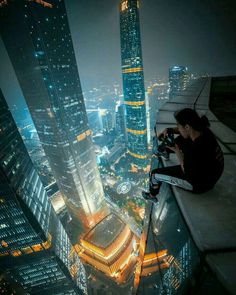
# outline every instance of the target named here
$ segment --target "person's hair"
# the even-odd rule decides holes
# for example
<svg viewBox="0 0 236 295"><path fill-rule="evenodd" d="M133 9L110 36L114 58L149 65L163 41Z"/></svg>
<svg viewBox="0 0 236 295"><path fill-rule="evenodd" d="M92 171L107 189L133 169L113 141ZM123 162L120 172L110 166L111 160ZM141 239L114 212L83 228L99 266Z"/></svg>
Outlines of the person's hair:
<svg viewBox="0 0 236 295"><path fill-rule="evenodd" d="M192 109L188 108L185 108L181 110L176 112L175 112L174 116L177 122L178 123L183 126L187 125L187 124L197 131L202 131L206 129L206 128L211 126L210 125L208 118L205 116L200 117L196 111Z"/></svg>

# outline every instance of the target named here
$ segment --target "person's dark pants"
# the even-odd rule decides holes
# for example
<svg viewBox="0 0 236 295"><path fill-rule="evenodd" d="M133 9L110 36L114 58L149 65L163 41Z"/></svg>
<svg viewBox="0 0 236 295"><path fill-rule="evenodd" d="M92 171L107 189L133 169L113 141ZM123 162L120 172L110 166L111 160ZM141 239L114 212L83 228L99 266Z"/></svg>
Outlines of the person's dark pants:
<svg viewBox="0 0 236 295"><path fill-rule="evenodd" d="M150 177L150 183L149 190L151 195L154 196L158 194L161 186L162 182L165 182L182 188L186 190L192 191L193 189L192 185L186 180L186 177L180 165L175 165L177 166L171 166L167 167L159 168L152 170ZM175 139L175 143L179 146L180 150L184 153L191 143L189 139L185 139L181 136L179 136Z"/></svg>

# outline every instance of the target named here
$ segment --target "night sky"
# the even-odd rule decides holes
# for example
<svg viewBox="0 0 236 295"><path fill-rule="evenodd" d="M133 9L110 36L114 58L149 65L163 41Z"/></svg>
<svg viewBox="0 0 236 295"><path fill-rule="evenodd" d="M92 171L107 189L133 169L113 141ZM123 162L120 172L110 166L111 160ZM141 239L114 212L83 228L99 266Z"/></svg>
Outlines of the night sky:
<svg viewBox="0 0 236 295"><path fill-rule="evenodd" d="M168 77L168 67L175 65L181 65L188 66L190 72L197 74L209 73L215 75L236 75L236 0L141 0L140 18L145 79ZM121 83L120 49L118 0L66 0L67 9L82 86L86 90L91 87L97 87L101 84ZM20 101L21 93L17 88L15 79L10 67L1 42L0 43L0 56L1 60L0 81L4 93L11 105L14 100Z"/></svg>

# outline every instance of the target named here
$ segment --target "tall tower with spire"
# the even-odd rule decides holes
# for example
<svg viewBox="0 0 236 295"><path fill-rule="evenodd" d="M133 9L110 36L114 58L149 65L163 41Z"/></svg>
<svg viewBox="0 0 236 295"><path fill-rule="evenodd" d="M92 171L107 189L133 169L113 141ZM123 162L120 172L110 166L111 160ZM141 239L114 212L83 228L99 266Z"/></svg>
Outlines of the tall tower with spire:
<svg viewBox="0 0 236 295"><path fill-rule="evenodd" d="M122 72L123 84L124 101L126 108L126 127L128 138L128 152L131 157L131 163L138 168L144 169L147 165L147 132L145 98L144 80L140 32L139 15L139 1L135 0L122 0L120 3L120 29L121 51Z"/></svg>

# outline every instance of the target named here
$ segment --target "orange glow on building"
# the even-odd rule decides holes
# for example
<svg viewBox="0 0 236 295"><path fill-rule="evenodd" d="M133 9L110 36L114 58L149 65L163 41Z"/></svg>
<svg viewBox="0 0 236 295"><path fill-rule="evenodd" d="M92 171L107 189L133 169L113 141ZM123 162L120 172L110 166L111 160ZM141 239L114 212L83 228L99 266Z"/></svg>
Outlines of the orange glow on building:
<svg viewBox="0 0 236 295"><path fill-rule="evenodd" d="M8 248L8 243L3 240L1 242L2 247L6 248L7 246Z"/></svg>
<svg viewBox="0 0 236 295"><path fill-rule="evenodd" d="M116 241L110 244L108 248L104 249L102 249L93 245L88 242L87 242L82 239L81 240L81 244L83 247L85 249L91 252L96 255L100 256L102 259L107 260L111 259L119 250L123 245L130 237L132 234L128 226L126 225L124 230L119 236Z"/></svg>
<svg viewBox="0 0 236 295"><path fill-rule="evenodd" d="M85 263L89 264L103 273L117 281L119 280L119 276L124 269L129 269L131 258L133 257L134 249L137 243L137 240L133 233L130 231L129 227L114 214L111 214L105 218L104 217L104 221L112 215L112 220L113 224L117 218L116 227L111 229L107 228L103 230L103 224L105 227L106 223L98 225L97 233L96 230L96 226L84 237L80 241L80 245L76 247L77 251L81 260ZM108 236L101 239L99 235L103 232L109 232Z"/></svg>
<svg viewBox="0 0 236 295"><path fill-rule="evenodd" d="M145 104L145 101L126 101L124 102L126 105L135 106L140 106Z"/></svg>
<svg viewBox="0 0 236 295"><path fill-rule="evenodd" d="M52 237L50 233L48 233L47 241L43 243L42 244L43 248L45 249L49 249L51 247Z"/></svg>
<svg viewBox="0 0 236 295"><path fill-rule="evenodd" d="M147 155L141 155L134 153L133 153L129 151L128 152L129 154L134 157L142 159L146 159L147 157Z"/></svg>
<svg viewBox="0 0 236 295"><path fill-rule="evenodd" d="M43 250L43 246L42 248L41 244L37 244L30 247L34 250L34 252L42 251Z"/></svg>
<svg viewBox="0 0 236 295"><path fill-rule="evenodd" d="M14 257L16 257L22 255L22 252L18 250L13 250L15 251L11 251L11 255Z"/></svg>
<svg viewBox="0 0 236 295"><path fill-rule="evenodd" d="M27 0L30 2L34 2L39 4L45 7L52 8L53 7L52 4L49 3L45 1L41 0Z"/></svg>
<svg viewBox="0 0 236 295"><path fill-rule="evenodd" d="M127 10L128 8L128 1L126 0L124 2L123 0L120 4L120 11L122 12Z"/></svg>
<svg viewBox="0 0 236 295"><path fill-rule="evenodd" d="M78 270L78 268L76 264L73 264L70 268L70 273L73 278L75 278L77 274Z"/></svg>
<svg viewBox="0 0 236 295"><path fill-rule="evenodd" d="M144 255L144 260L143 260L141 276L146 276L150 275L155 272L161 270L159 269L164 269L169 267L170 265L169 261L167 260L171 257L167 255L167 250L162 250L156 253L149 253Z"/></svg>
<svg viewBox="0 0 236 295"><path fill-rule="evenodd" d="M147 133L147 132L146 128L145 130L135 130L127 128L126 127L126 131L133 134L138 135L142 135Z"/></svg>
<svg viewBox="0 0 236 295"><path fill-rule="evenodd" d="M27 248L22 248L21 251L25 254L29 254L33 253L33 249L32 251L31 247L25 247Z"/></svg>
<svg viewBox="0 0 236 295"><path fill-rule="evenodd" d="M86 130L86 131L78 135L76 138L78 142L84 140L84 139L92 134L91 130Z"/></svg>
<svg viewBox="0 0 236 295"><path fill-rule="evenodd" d="M39 244L31 245L31 246L19 249L11 250L13 251L8 251L5 253L0 254L0 256L6 256L10 254L11 256L15 257L26 254L26 255L30 254L34 252L44 251L46 248L46 250L50 248L51 246L52 237L49 232L48 237L48 238L46 242ZM5 241L1 241L1 245L6 248L8 247L8 245Z"/></svg>
<svg viewBox="0 0 236 295"><path fill-rule="evenodd" d="M137 67L135 68L129 68L122 70L122 73L126 73L124 74L131 73L139 72L143 71L143 68L141 67Z"/></svg>
<svg viewBox="0 0 236 295"><path fill-rule="evenodd" d="M167 253L167 250L163 250L161 251L157 252L159 253L151 253L147 254L144 256L143 265L152 263L154 261L162 259L165 257L166 257Z"/></svg>
<svg viewBox="0 0 236 295"><path fill-rule="evenodd" d="M132 164L131 167L131 169L129 171L133 173L137 173L138 171L138 167L136 165Z"/></svg>

